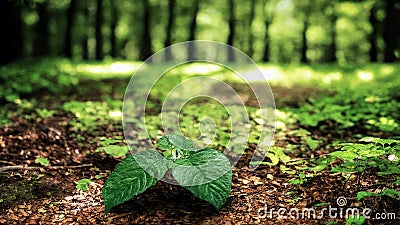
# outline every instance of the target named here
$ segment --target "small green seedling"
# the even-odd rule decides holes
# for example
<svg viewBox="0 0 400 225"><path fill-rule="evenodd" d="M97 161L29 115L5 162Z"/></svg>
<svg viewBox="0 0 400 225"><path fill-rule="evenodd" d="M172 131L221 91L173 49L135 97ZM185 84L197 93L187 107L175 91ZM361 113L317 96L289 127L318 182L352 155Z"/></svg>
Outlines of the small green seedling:
<svg viewBox="0 0 400 225"><path fill-rule="evenodd" d="M365 217L357 215L355 215L348 217L346 220L346 225L361 225L365 223Z"/></svg>
<svg viewBox="0 0 400 225"><path fill-rule="evenodd" d="M130 155L117 165L115 169L108 178L102 190L106 213L110 211L111 208L131 199L138 194L142 193L162 179L168 170L171 170L173 177L178 183L197 197L210 203L219 210L225 202L231 191L232 177L231 163L226 156L219 151L209 148L199 149L195 148L193 142L180 135L168 135L158 139L157 146L162 152L151 150L141 151Z"/></svg>
<svg viewBox="0 0 400 225"><path fill-rule="evenodd" d="M303 172L302 171L299 175L299 178L298 179L294 179L289 182L289 183L293 184L297 184L300 185L307 181L306 174Z"/></svg>
<svg viewBox="0 0 400 225"><path fill-rule="evenodd" d="M48 166L49 164L49 162L47 158L38 158L34 161L37 163L41 164L43 166Z"/></svg>
<svg viewBox="0 0 400 225"><path fill-rule="evenodd" d="M89 190L89 185L92 181L88 179L84 178L77 182L76 189L78 190L85 191Z"/></svg>

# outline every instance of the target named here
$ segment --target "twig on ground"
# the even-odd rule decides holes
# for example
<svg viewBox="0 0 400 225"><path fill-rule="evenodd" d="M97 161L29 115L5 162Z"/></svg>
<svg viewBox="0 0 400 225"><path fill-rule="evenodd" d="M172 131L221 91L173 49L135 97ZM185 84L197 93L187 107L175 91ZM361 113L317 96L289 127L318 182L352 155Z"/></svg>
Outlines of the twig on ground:
<svg viewBox="0 0 400 225"><path fill-rule="evenodd" d="M13 166L9 166L1 167L0 169L0 173L10 170L18 170L16 169L23 170L28 170L45 169L71 169L75 168L90 167L94 165L92 164L81 164L83 165L65 166L52 166L42 167L36 166L32 167L28 167L21 165Z"/></svg>

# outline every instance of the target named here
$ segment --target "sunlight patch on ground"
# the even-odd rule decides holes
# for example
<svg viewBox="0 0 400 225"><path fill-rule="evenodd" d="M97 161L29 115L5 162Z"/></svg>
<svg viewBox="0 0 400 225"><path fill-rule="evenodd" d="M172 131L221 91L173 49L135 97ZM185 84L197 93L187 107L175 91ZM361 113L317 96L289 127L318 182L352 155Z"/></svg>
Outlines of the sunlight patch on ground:
<svg viewBox="0 0 400 225"><path fill-rule="evenodd" d="M192 75L199 74L206 75L211 73L215 73L222 70L225 70L225 68L215 64L209 63L192 63L190 64L186 64L175 68L172 70L177 70L172 72L177 72L186 75Z"/></svg>
<svg viewBox="0 0 400 225"><path fill-rule="evenodd" d="M372 80L374 76L371 72L359 70L357 73L358 78L361 80L366 81L370 81Z"/></svg>
<svg viewBox="0 0 400 225"><path fill-rule="evenodd" d="M109 78L117 76L132 76L133 74L139 67L143 63L137 62L115 61L114 62L94 63L86 63L70 64L66 64L61 66L61 70L68 73L81 75L91 77L100 78L98 79L105 78Z"/></svg>

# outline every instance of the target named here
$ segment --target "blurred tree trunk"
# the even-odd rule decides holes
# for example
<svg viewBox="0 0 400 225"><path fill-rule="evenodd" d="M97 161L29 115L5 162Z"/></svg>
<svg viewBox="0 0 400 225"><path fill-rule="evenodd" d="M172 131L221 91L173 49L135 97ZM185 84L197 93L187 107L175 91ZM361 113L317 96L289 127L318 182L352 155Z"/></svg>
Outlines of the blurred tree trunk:
<svg viewBox="0 0 400 225"><path fill-rule="evenodd" d="M227 45L232 46L233 46L236 33L235 26L236 19L235 16L235 4L234 0L228 0L229 9L228 16L229 14L229 19L228 23L229 25L229 32L227 41ZM231 62L235 61L235 57L233 48L228 48L228 61Z"/></svg>
<svg viewBox="0 0 400 225"><path fill-rule="evenodd" d="M387 0L385 10L386 15L384 20L384 24L383 39L385 43L384 56L384 62L396 62L396 56L395 51L398 50L399 52L400 40L400 0Z"/></svg>
<svg viewBox="0 0 400 225"><path fill-rule="evenodd" d="M271 10L268 12L267 13L265 9L267 2L267 0L264 0L263 7L264 27L265 25L264 42L264 47L263 56L262 58L263 62L269 62L270 60L270 40L269 29L274 17L275 16L273 11Z"/></svg>
<svg viewBox="0 0 400 225"><path fill-rule="evenodd" d="M151 30L151 26L150 21L151 15L151 11L150 7L151 7L149 0L142 0L143 11L142 28L141 36L139 46L140 44L139 60L144 61L149 57L152 55L152 49Z"/></svg>
<svg viewBox="0 0 400 225"><path fill-rule="evenodd" d="M376 4L377 3L373 4L370 10L369 18L369 22L372 28L372 30L368 38L370 44L370 48L369 53L370 62L377 62L378 60L378 50L377 46L378 26L378 21L376 17L376 13L377 9Z"/></svg>
<svg viewBox="0 0 400 225"><path fill-rule="evenodd" d="M250 10L248 24L249 29L248 30L248 55L251 59L253 56L254 52L253 45L254 41L254 37L252 31L252 24L254 20L255 16L255 14L256 0L250 0Z"/></svg>
<svg viewBox="0 0 400 225"><path fill-rule="evenodd" d="M191 19L189 30L189 41L195 40L196 33L197 27L197 17L199 9L199 0L195 0L194 3L194 10ZM196 51L194 43L189 43L188 52L188 61L195 60L195 51Z"/></svg>
<svg viewBox="0 0 400 225"><path fill-rule="evenodd" d="M71 0L70 3L70 4L67 10L67 17L66 34L65 38L64 55L67 57L71 58L73 55L73 49L72 51L73 46L72 45L73 35L72 31L74 22L74 18L76 14L77 2L77 0Z"/></svg>
<svg viewBox="0 0 400 225"><path fill-rule="evenodd" d="M263 62L269 62L270 60L270 43L269 28L271 23L272 22L267 19L265 19L264 22L265 27L264 42L263 60Z"/></svg>
<svg viewBox="0 0 400 225"><path fill-rule="evenodd" d="M336 52L337 51L336 40L337 35L336 28L337 21L338 17L337 15L336 8L337 2L333 0L329 1L329 7L331 7L330 24L331 28L330 33L331 31L331 41L328 47L327 54L327 62L328 62L332 63L337 61Z"/></svg>
<svg viewBox="0 0 400 225"><path fill-rule="evenodd" d="M111 34L110 37L111 53L111 57L115 58L119 55L118 54L116 34L116 29L118 21L118 11L115 0L111 0L110 3L110 15L111 19L110 26L110 30Z"/></svg>
<svg viewBox="0 0 400 225"><path fill-rule="evenodd" d="M0 49L0 65L3 65L12 61L22 56L22 28L21 9L21 5L17 2L5 0L0 0L0 31L1 29L0 42L2 43L2 47Z"/></svg>
<svg viewBox="0 0 400 225"><path fill-rule="evenodd" d="M101 60L104 58L103 45L102 24L103 26L103 10L102 5L103 7L103 1L101 0L97 0L96 13L95 32L96 45L95 47L96 51L95 56L96 60Z"/></svg>
<svg viewBox="0 0 400 225"><path fill-rule="evenodd" d="M44 56L49 54L49 15L47 7L48 7L48 1L46 0L42 2L37 2L36 5L38 13L38 21L34 27L35 33L34 41L33 46L33 56L39 57Z"/></svg>
<svg viewBox="0 0 400 225"><path fill-rule="evenodd" d="M306 34L309 27L309 20L307 15L306 14L303 24L303 28L301 36L302 36L301 56L300 62L301 61L303 63L308 63L307 54L308 47L307 38Z"/></svg>
<svg viewBox="0 0 400 225"><path fill-rule="evenodd" d="M83 32L82 45L82 59L87 60L89 59L89 48L88 44L89 38L88 30L86 29L85 28ZM83 0L84 10L84 25L85 27L89 27L89 11L88 0Z"/></svg>
<svg viewBox="0 0 400 225"><path fill-rule="evenodd" d="M168 47L172 44L172 32L174 24L175 19L175 15L174 11L176 3L176 1L174 0L169 0L168 3L168 18L166 30L166 37L164 43L164 48L166 48L165 56L165 60L167 61L171 61L173 58L172 53Z"/></svg>

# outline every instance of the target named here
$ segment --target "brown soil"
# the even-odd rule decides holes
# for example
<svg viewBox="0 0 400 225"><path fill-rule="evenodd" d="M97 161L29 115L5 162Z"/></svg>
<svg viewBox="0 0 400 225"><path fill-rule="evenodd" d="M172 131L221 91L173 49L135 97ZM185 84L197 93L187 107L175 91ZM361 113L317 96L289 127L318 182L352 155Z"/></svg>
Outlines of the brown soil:
<svg viewBox="0 0 400 225"><path fill-rule="evenodd" d="M267 213L272 208L296 208L301 209L313 207L319 203L329 203L337 208L336 199L344 195L348 201L346 206L362 208L369 207L375 212L394 212L398 214L399 202L389 198L385 198L356 202L354 198L357 187L357 179L350 179L347 183L341 175L322 171L301 185L293 185L288 182L296 176L281 172L279 165L275 167L261 166L254 171L249 171L247 166L255 146L250 146L247 153L233 169L233 182L232 191L226 203L219 212L206 202L198 199L181 187L160 182L142 194L114 209L106 215L104 211L101 189L108 175L120 160L95 152L99 144L95 136L87 133L79 133L85 137L85 141L77 141L67 122L73 118L69 115L59 113L45 120L23 119L17 116L13 118L13 125L0 128L0 168L20 165L34 168L11 169L0 173L0 200L0 224L325 224L330 221L344 224L345 218L331 219L326 215L320 219L288 219L277 218L276 210L272 218L260 218L259 211L263 217L264 211L260 209L267 204ZM274 91L278 104L294 105L310 96L317 96L318 92L312 89L288 90L277 86ZM358 185L360 189L367 187L374 192L385 185L375 174L371 174ZM111 125L97 129L98 136L122 135L122 130ZM84 177L92 180L87 193L75 189L76 182ZM287 135L276 139L277 143L283 146L296 140ZM369 220L367 224L400 224L400 219L388 221ZM35 162L37 157L45 157L51 162L47 168ZM312 154L316 157L332 150L327 148ZM323 207L315 207L320 212ZM293 158L299 157L293 154Z"/></svg>

